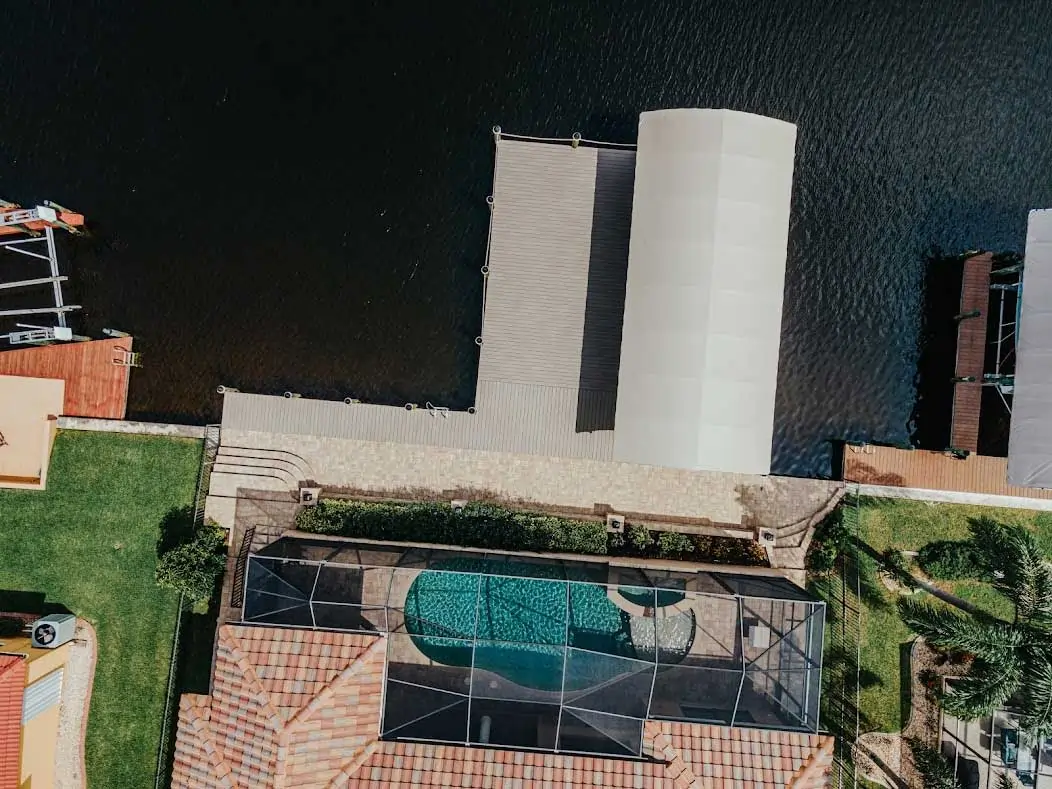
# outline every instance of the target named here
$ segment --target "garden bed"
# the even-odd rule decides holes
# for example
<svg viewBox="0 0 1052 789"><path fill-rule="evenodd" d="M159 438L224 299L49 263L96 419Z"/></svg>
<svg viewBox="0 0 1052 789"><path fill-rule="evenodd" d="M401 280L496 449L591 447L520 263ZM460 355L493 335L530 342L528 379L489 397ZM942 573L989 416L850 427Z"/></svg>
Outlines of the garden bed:
<svg viewBox="0 0 1052 789"><path fill-rule="evenodd" d="M765 552L752 540L649 530L638 524L627 525L623 534L608 532L605 522L564 518L542 513L517 511L489 503L471 503L457 510L445 502L393 503L338 500L323 500L315 506L302 508L296 518L296 529L313 533L380 540L424 542L499 550L572 553L585 555L654 558L745 566L767 566Z"/></svg>

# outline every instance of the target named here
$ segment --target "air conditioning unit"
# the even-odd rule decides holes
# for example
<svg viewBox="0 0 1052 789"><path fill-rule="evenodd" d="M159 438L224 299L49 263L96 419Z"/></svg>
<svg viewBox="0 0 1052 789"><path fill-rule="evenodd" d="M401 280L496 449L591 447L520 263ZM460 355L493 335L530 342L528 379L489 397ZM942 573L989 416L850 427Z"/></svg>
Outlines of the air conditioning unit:
<svg viewBox="0 0 1052 789"><path fill-rule="evenodd" d="M776 541L776 534L772 529L761 527L756 530L756 540L759 545L764 548L774 548Z"/></svg>
<svg viewBox="0 0 1052 789"><path fill-rule="evenodd" d="M461 514L467 506L468 502L467 500L462 500L459 499L455 500L451 500L450 504L451 508L455 514Z"/></svg>
<svg viewBox="0 0 1052 789"><path fill-rule="evenodd" d="M311 488L307 487L301 487L299 490L299 502L301 505L310 506L317 504L321 491L321 487L315 487Z"/></svg>
<svg viewBox="0 0 1052 789"><path fill-rule="evenodd" d="M625 528L625 516L614 514L607 514L606 519L606 523L607 531L613 533L623 533Z"/></svg>
<svg viewBox="0 0 1052 789"><path fill-rule="evenodd" d="M74 639L76 624L76 617L72 614L51 614L33 622L30 629L32 647L54 649Z"/></svg>

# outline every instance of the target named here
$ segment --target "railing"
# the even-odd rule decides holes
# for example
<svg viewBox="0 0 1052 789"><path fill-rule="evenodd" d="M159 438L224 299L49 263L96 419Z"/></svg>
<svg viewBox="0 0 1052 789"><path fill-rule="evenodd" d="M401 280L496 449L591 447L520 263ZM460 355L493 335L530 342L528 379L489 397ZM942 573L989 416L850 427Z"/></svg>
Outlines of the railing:
<svg viewBox="0 0 1052 789"><path fill-rule="evenodd" d="M244 582L248 557L255 532L255 526L250 526L245 532L238 554L234 572L231 593L231 608L242 608L244 601Z"/></svg>

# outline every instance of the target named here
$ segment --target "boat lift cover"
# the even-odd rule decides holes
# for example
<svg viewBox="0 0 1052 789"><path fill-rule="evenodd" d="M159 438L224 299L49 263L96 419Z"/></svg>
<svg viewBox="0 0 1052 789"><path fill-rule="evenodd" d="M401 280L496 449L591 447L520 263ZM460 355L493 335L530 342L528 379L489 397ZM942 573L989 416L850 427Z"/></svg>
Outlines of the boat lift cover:
<svg viewBox="0 0 1052 789"><path fill-rule="evenodd" d="M1037 488L1052 488L1052 209L1030 211L1028 223L1020 316L1016 339L1016 367L1008 459L1008 481L1013 484Z"/></svg>
<svg viewBox="0 0 1052 789"><path fill-rule="evenodd" d="M761 474L770 472L773 425L796 135L796 126L776 119L727 110L679 109L643 113L640 119L614 437L614 460L686 469Z"/></svg>

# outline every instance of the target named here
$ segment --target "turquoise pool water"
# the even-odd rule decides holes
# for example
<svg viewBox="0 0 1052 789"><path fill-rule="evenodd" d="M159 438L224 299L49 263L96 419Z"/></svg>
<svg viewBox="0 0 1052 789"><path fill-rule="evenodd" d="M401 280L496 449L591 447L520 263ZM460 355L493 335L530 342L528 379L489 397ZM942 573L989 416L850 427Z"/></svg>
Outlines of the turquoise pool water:
<svg viewBox="0 0 1052 789"><path fill-rule="evenodd" d="M565 665L568 687L585 688L632 668L624 659L636 656L629 634L626 615L608 599L605 586L581 583L562 583L561 568L457 558L436 565L416 578L407 595L405 609L407 627L418 649L433 660L449 665L471 665L472 647L454 639L479 639L474 652L474 666L500 674L518 685L549 691L560 690ZM606 654L596 655L574 652L564 661L564 644ZM530 577L493 576L486 572ZM547 571L549 578L537 577Z"/></svg>

